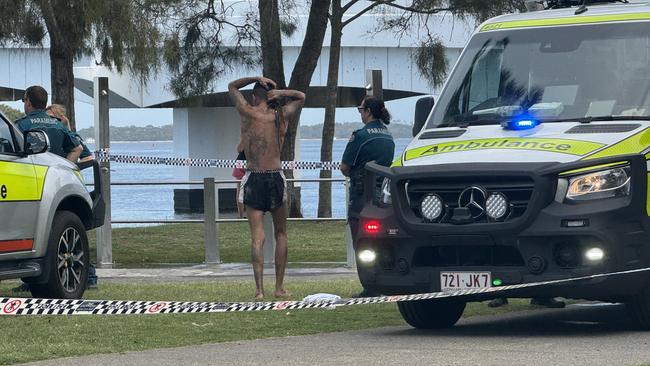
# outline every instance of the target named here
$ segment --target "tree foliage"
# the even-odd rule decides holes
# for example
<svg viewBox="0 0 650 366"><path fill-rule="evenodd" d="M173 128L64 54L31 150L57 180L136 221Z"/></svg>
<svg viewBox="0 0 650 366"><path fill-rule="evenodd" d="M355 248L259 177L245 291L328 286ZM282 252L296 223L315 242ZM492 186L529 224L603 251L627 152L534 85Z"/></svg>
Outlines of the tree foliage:
<svg viewBox="0 0 650 366"><path fill-rule="evenodd" d="M250 69L261 64L261 48L262 30L260 22L260 13L252 2L227 2L215 0L187 0L175 6L164 43L164 59L172 74L170 89L176 96L183 97L202 94L212 91L213 83L226 73L235 70ZM297 29L296 6L295 0L285 0L278 3L277 0L265 0L259 4L277 10L278 30L287 37L293 35ZM265 13L264 17L275 18Z"/></svg>
<svg viewBox="0 0 650 366"><path fill-rule="evenodd" d="M46 35L49 39L52 85L52 102L66 105L74 128L74 89L73 62L84 56L99 56L97 63L120 71L129 70L146 81L148 76L157 69L159 57L159 43L161 39L161 33L158 25L163 18L165 6L175 2L170 0L0 0L0 7L3 11L3 22L0 22L0 42L5 44L24 45L43 45Z"/></svg>
<svg viewBox="0 0 650 366"><path fill-rule="evenodd" d="M0 0L0 6L3 10L3 22L0 22L0 41L18 44L42 45L46 36L61 38L64 42L63 46L71 52L76 59L85 56L92 56L99 50L100 62L104 66L114 67L119 71L127 69L141 75L149 75L152 67L157 67L155 59L161 34L157 24L163 16L163 7L171 0L108 0Z"/></svg>
<svg viewBox="0 0 650 366"><path fill-rule="evenodd" d="M24 115L25 114L21 111L17 109L11 107L4 104L0 104L0 110L9 120L9 121L13 122L23 117Z"/></svg>
<svg viewBox="0 0 650 366"><path fill-rule="evenodd" d="M180 97L202 94L211 90L212 83L227 71L243 67L251 67L260 62L257 49L259 42L259 27L255 9L249 6L243 17L232 17L240 3L227 3L211 0L189 0L177 6L169 31L164 43L164 59L172 74L171 89L174 94Z"/></svg>

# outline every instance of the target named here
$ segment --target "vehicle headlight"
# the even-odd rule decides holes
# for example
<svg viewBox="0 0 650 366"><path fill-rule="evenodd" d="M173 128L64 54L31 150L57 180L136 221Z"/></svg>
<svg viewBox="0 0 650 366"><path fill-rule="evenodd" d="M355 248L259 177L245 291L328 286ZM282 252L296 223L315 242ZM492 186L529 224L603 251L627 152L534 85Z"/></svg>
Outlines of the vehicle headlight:
<svg viewBox="0 0 650 366"><path fill-rule="evenodd" d="M392 199L390 189L390 184L391 182L389 178L384 178L381 188L381 202L382 204L391 205L392 203Z"/></svg>
<svg viewBox="0 0 650 366"><path fill-rule="evenodd" d="M570 200L578 201L628 196L630 193L631 182L630 171L630 166L624 166L576 176L569 178L568 188L566 198Z"/></svg>
<svg viewBox="0 0 650 366"><path fill-rule="evenodd" d="M424 196L422 199L420 206L420 210L422 217L428 221L432 221L436 220L441 217L444 212L444 203L441 197L436 194L431 193Z"/></svg>

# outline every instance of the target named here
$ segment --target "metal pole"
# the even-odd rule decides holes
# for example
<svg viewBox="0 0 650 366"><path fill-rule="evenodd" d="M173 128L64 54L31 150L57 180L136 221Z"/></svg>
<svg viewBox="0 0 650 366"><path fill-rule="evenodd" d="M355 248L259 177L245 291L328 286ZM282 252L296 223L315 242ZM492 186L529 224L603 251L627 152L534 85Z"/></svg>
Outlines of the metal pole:
<svg viewBox="0 0 650 366"><path fill-rule="evenodd" d="M345 231L346 241L347 263L347 267L352 268L356 268L356 259L353 244L352 236L349 221L346 221ZM349 179L346 178L345 182L346 204L346 217L348 217L349 203Z"/></svg>
<svg viewBox="0 0 650 366"><path fill-rule="evenodd" d="M203 194L204 212L204 229L205 251L205 264L216 264L220 262L218 250L217 225L216 222L216 198L215 179L212 177L206 177L204 180Z"/></svg>
<svg viewBox="0 0 650 366"><path fill-rule="evenodd" d="M265 238L263 249L264 260L264 264L274 264L275 247L276 243L274 233L274 228L271 213L265 214L263 219Z"/></svg>
<svg viewBox="0 0 650 366"><path fill-rule="evenodd" d="M375 97L383 100L383 91L382 70L370 70L370 69L366 71L366 95Z"/></svg>
<svg viewBox="0 0 650 366"><path fill-rule="evenodd" d="M104 225L96 230L97 254L97 263L99 267L106 268L111 268L113 264L112 255L112 238L111 205L110 162L106 161L104 162L99 162L100 170L100 177L102 185L102 196L105 202L106 207L105 212ZM95 119L94 123L96 146L96 150L104 150L108 151L110 148L109 113L109 86L107 77L95 77L93 90L94 94L94 113Z"/></svg>

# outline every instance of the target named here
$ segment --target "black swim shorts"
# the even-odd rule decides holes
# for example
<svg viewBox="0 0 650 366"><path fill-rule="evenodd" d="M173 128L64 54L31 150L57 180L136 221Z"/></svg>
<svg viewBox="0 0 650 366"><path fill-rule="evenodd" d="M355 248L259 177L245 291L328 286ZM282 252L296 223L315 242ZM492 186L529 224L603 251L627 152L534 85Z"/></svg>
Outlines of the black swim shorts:
<svg viewBox="0 0 650 366"><path fill-rule="evenodd" d="M266 212L281 206L286 199L285 182L284 174L280 171L247 171L241 181L241 185L240 194L238 198L239 202L254 209Z"/></svg>

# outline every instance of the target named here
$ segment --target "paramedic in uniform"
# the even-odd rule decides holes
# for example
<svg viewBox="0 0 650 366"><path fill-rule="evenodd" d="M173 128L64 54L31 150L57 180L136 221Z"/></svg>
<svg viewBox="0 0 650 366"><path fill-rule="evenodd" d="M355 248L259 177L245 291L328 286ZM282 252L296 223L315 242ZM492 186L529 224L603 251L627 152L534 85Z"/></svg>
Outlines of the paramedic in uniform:
<svg viewBox="0 0 650 366"><path fill-rule="evenodd" d="M46 133L50 142L49 150L53 153L68 159L73 162L77 162L83 150L80 142L74 133L70 132L61 121L47 114L46 109L48 98L48 94L46 90L39 86L32 86L27 89L23 98L24 106L24 111L26 116L16 121L16 125L21 132L25 132L31 130L41 130Z"/></svg>
<svg viewBox="0 0 650 366"><path fill-rule="evenodd" d="M348 212L348 222L351 232L353 241L357 239L358 233L359 216L364 205L364 176L366 163L373 161L380 165L390 166L393 160L395 146L393 138L387 128L391 117L385 106L383 101L374 97L367 96L358 108L364 127L358 130L354 131L345 149L340 168L343 175L350 178ZM359 295L363 297L372 295L365 290Z"/></svg>

